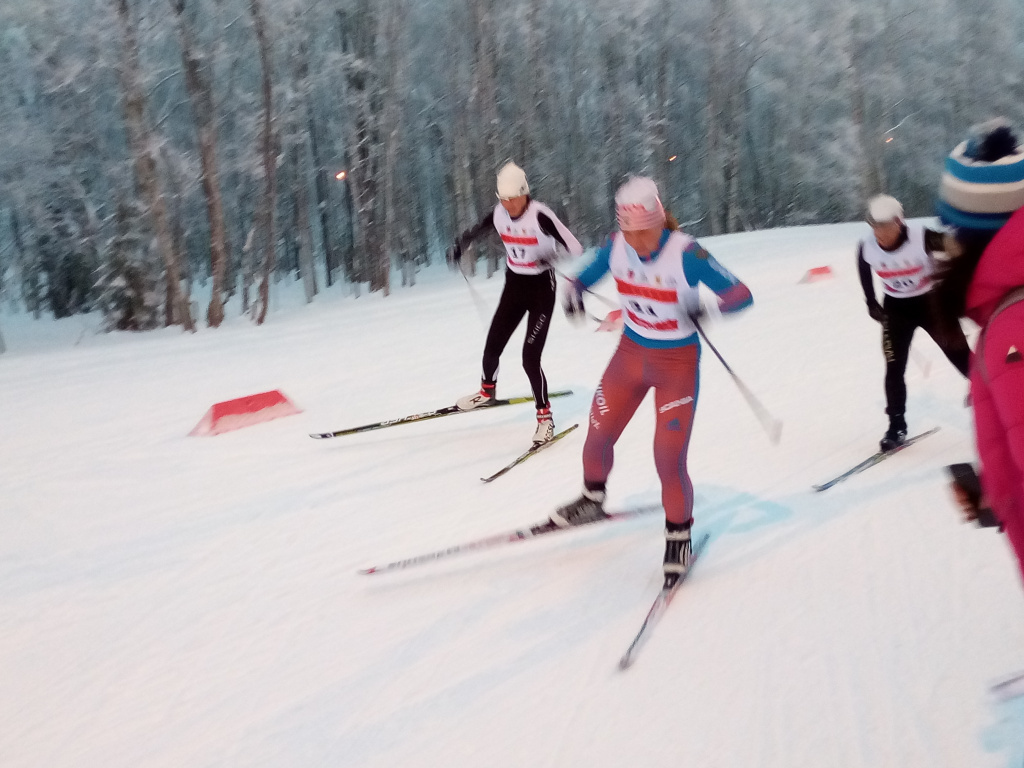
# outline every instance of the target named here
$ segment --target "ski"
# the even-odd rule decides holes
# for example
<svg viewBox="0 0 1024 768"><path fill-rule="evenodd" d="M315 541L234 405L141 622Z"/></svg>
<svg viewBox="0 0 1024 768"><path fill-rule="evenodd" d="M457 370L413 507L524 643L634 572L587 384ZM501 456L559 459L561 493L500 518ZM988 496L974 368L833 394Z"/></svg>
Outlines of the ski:
<svg viewBox="0 0 1024 768"><path fill-rule="evenodd" d="M690 566L687 572L670 584L668 575L665 584L654 601L637 634L619 661L619 668L623 670L628 669L634 662L638 652L653 628L667 609L679 588L692 571L698 559L709 539L709 534L704 534L693 549Z"/></svg>
<svg viewBox="0 0 1024 768"><path fill-rule="evenodd" d="M326 439L371 431L404 424L418 422L456 414L483 411L500 406L520 404L534 401L533 396L520 396L506 399L497 399L492 405L465 411L460 409L455 405L395 419L387 420L356 427L321 433L310 433L310 437L316 439ZM549 398L563 397L574 393L570 390L549 393Z"/></svg>
<svg viewBox="0 0 1024 768"><path fill-rule="evenodd" d="M902 444L889 451L880 451L843 473L824 483L811 486L815 492L822 492L845 480L874 466L919 441L939 431L939 426L925 432L906 439Z"/></svg>
<svg viewBox="0 0 1024 768"><path fill-rule="evenodd" d="M518 465L524 462L545 448L564 437L579 427L577 423L570 427L556 434L550 439L542 443L535 444L521 455L495 473L487 477L481 478L482 482L489 483L505 474Z"/></svg>
<svg viewBox="0 0 1024 768"><path fill-rule="evenodd" d="M627 520L662 508L660 504L638 507L627 511L608 513L606 518L567 528L560 528L549 520L531 526L502 533L457 545L436 551L377 566L361 569L358 573L366 575L399 570L435 561L444 558L469 552L493 548L502 545L522 541L557 532L572 530L599 522Z"/></svg>
<svg viewBox="0 0 1024 768"><path fill-rule="evenodd" d="M1019 697L1024 696L1024 671L1019 673L1009 676L991 685L989 690L998 702L1006 702Z"/></svg>

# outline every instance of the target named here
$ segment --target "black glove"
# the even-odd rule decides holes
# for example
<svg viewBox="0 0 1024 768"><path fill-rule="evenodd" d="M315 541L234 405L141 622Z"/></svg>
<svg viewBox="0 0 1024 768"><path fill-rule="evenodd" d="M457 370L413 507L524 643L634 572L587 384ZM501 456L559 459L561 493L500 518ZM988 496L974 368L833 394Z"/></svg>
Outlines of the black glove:
<svg viewBox="0 0 1024 768"><path fill-rule="evenodd" d="M878 303L868 304L868 312L870 317L877 322L882 323L885 321L886 317L884 310Z"/></svg>
<svg viewBox="0 0 1024 768"><path fill-rule="evenodd" d="M567 318L572 322L577 323L584 321L586 314L581 292L575 284L570 284L565 293L563 299L563 309Z"/></svg>
<svg viewBox="0 0 1024 768"><path fill-rule="evenodd" d="M965 521L974 523L979 527L995 527L1002 531L1004 526L984 500L980 480L973 466L967 463L959 463L946 466L951 479L952 490Z"/></svg>
<svg viewBox="0 0 1024 768"><path fill-rule="evenodd" d="M462 247L457 241L446 251L446 259L450 267L453 268L459 264L462 256Z"/></svg>
<svg viewBox="0 0 1024 768"><path fill-rule="evenodd" d="M687 310L687 314L689 318L695 325L709 316L709 312L705 303L703 297L699 297L696 306L692 307Z"/></svg>

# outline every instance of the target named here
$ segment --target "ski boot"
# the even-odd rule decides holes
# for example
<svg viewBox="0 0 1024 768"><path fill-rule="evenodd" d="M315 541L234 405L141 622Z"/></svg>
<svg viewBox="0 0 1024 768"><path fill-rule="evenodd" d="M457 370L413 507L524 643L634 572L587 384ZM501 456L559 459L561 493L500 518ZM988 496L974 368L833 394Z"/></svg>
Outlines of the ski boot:
<svg viewBox="0 0 1024 768"><path fill-rule="evenodd" d="M606 493L602 490L591 490L584 488L582 495L576 500L557 509L550 517L550 521L560 528L564 528L591 523L608 517L602 508Z"/></svg>
<svg viewBox="0 0 1024 768"><path fill-rule="evenodd" d="M554 436L554 425L550 407L537 408L537 426L532 439L533 445L537 447L551 440Z"/></svg>
<svg viewBox="0 0 1024 768"><path fill-rule="evenodd" d="M482 382L480 392L460 398L456 403L456 407L462 411L467 411L479 408L491 406L494 402L495 398L496 383Z"/></svg>
<svg viewBox="0 0 1024 768"><path fill-rule="evenodd" d="M902 445L905 441L907 436L907 425L902 415L890 417L890 424L888 429L880 442L880 448L882 452L890 452Z"/></svg>
<svg viewBox="0 0 1024 768"><path fill-rule="evenodd" d="M671 588L688 572L692 559L692 550L691 535L692 519L685 523L679 524L666 521L666 546L663 564L663 569L665 577L664 587Z"/></svg>

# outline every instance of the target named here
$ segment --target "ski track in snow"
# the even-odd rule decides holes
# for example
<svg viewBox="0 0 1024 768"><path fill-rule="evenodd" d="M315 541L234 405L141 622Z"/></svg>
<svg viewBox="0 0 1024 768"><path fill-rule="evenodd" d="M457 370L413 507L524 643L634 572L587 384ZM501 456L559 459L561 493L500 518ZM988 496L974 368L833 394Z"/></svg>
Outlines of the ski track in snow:
<svg viewBox="0 0 1024 768"><path fill-rule="evenodd" d="M1024 595L1007 545L998 534L959 525L941 468L974 456L965 384L926 336L918 335L907 374L911 431L942 426L936 435L820 495L810 489L873 453L885 425L879 328L865 314L854 262L854 241L868 229L856 223L707 238L705 245L753 288L755 308L707 328L716 346L784 427L781 446L773 448L714 356L705 349L690 465L696 492L696 531L711 533L706 551L628 671L616 667L661 585L662 518L656 513L369 577L355 571L539 521L579 491L581 450L590 398L618 338L554 321L544 361L550 385L576 394L552 402L558 428L580 421L582 429L489 485L478 482L526 448L534 425L529 404L314 442L306 435L442 407L476 387L484 330L462 278L436 268L391 297L324 295L308 308L278 285L278 310L261 329L237 317L217 331L95 335L96 318L32 322L18 315L0 317L10 352L0 357L0 761L2 768L161 768L338 766L701 766L705 768L1019 768L1024 758L1024 704L992 704L987 683L1024 665ZM653 406L648 398L618 444L608 506L626 510L661 498L651 454ZM212 403L279 387L304 413L214 438L184 437ZM501 396L530 392L519 363L521 328L502 357ZM472 279L493 311L502 281ZM832 280L800 285L805 270L828 263Z"/></svg>

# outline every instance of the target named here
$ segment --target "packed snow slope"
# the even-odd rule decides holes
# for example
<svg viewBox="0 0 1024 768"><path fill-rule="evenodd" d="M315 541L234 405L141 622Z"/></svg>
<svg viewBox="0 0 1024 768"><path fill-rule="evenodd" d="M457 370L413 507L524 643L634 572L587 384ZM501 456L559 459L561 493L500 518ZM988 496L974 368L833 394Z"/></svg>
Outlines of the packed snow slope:
<svg viewBox="0 0 1024 768"><path fill-rule="evenodd" d="M438 266L392 296L327 294L305 308L280 284L276 311L261 329L238 317L217 331L96 334L96 317L54 322L0 314L8 351L0 360L0 760L2 768L427 767L975 768L1019 766L1024 758L1024 707L987 698L988 682L1024 666L1024 593L1003 536L960 524L947 492L943 465L974 458L965 383L926 336L918 336L908 373L910 431L941 427L939 433L822 495L810 488L872 454L885 427L880 330L867 316L854 265L855 242L867 227L854 224L708 238L706 247L752 287L756 306L707 330L730 364L784 426L781 444L773 447L718 361L706 349L690 466L696 489L696 531L711 534L704 555L630 671L616 667L660 586L661 512L382 575L360 576L356 570L535 522L578 493L588 404L618 337L555 318L544 361L552 389L572 388L574 396L553 401L557 426L582 425L574 434L488 486L479 482L527 447L535 421L528 404L325 441L306 435L446 406L477 387L483 337L503 279L472 278L476 301L462 278ZM608 507L626 509L660 500L651 447L654 406L648 398L619 442ZM304 413L213 438L185 437L212 403L278 387ZM529 393L519 362L521 329L504 355L498 394ZM808 268L832 265L832 279L800 283Z"/></svg>

